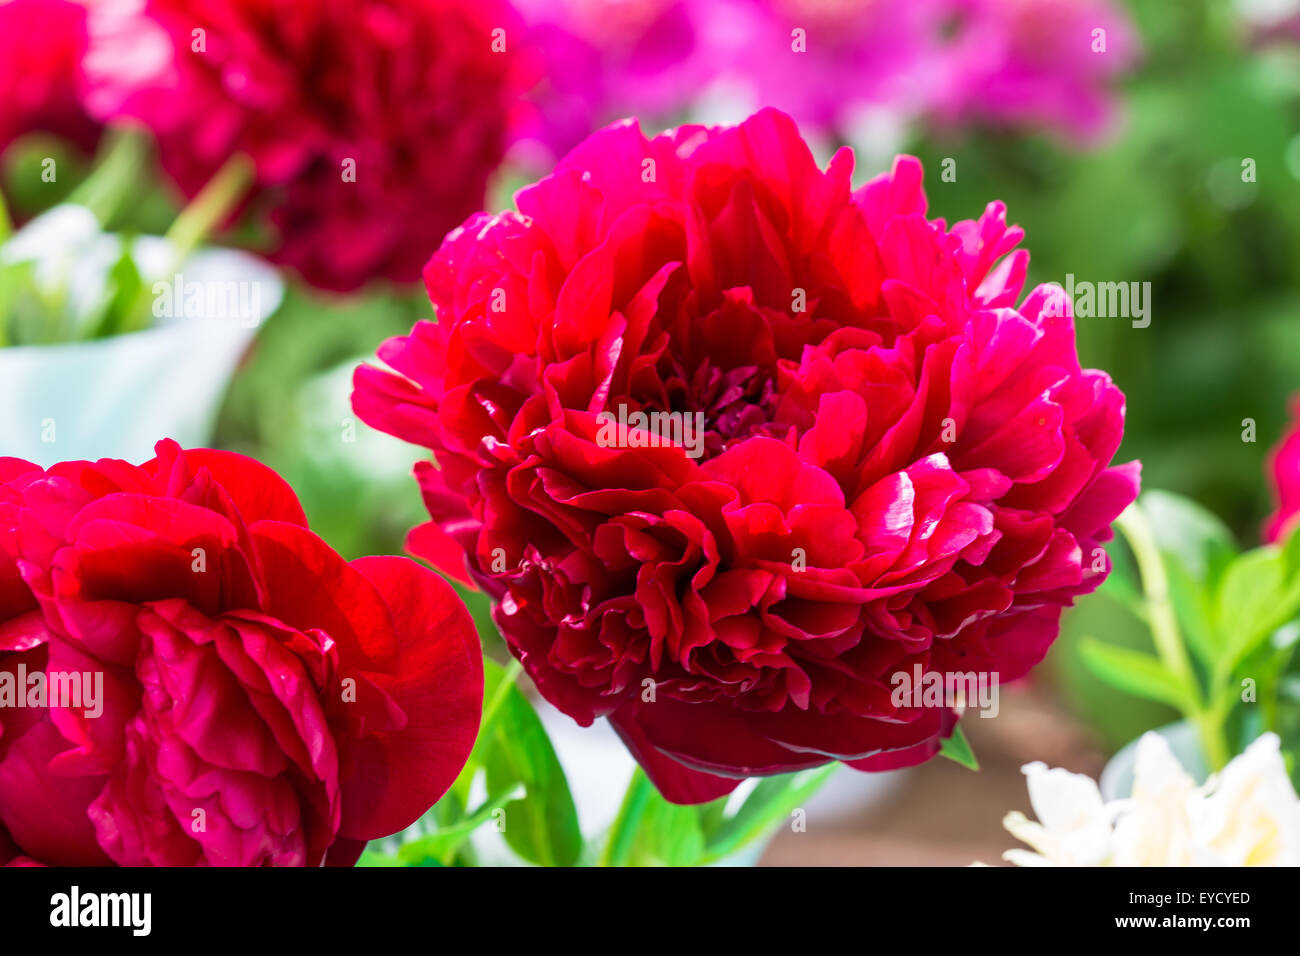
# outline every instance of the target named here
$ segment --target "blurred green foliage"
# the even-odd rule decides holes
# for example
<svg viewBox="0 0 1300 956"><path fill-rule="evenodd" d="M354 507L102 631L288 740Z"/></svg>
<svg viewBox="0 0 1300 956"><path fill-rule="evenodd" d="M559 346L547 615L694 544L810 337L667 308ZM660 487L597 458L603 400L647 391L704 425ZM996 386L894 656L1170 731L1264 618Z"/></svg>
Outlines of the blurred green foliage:
<svg viewBox="0 0 1300 956"><path fill-rule="evenodd" d="M1246 539L1254 539L1268 503L1261 468L1265 449L1282 432L1288 396L1300 388L1300 46L1251 49L1221 0L1143 0L1131 3L1145 46L1144 62L1124 86L1124 122L1116 138L1092 152L1036 138L977 135L955 142L922 142L914 146L932 174L926 179L933 212L951 220L976 216L991 198L1007 202L1010 219L1027 228L1025 247L1032 252L1030 283L1075 281L1151 282L1152 322L1146 329L1119 318L1080 318L1077 324L1082 363L1107 370L1128 396L1128 425L1120 459L1141 458L1145 484L1186 494L1218 514ZM957 181L943 184L936 174L944 157L957 159ZM1245 418L1257 422L1257 443L1242 442ZM1242 182L1244 159L1254 161L1255 183Z"/></svg>
<svg viewBox="0 0 1300 956"><path fill-rule="evenodd" d="M1128 396L1126 437L1117 460L1141 459L1144 487L1166 489L1190 497L1221 517L1246 545L1259 541L1259 525L1270 506L1263 461L1285 426L1288 396L1300 391L1300 45L1255 46L1222 0L1132 0L1131 7L1144 45L1143 61L1123 87L1124 121L1115 138L1090 152L1041 138L976 133L959 140L910 144L927 165L932 213L952 220L977 216L991 198L1007 202L1010 220L1026 227L1031 260L1030 283L1075 281L1151 283L1151 325L1141 329L1120 318L1081 318L1077 321L1081 363L1108 371ZM1176 717L1172 709L1127 696L1099 682L1080 663L1079 637L1091 633L1116 644L1150 651L1150 637L1108 591L1086 600L1066 617L1062 635L1049 658L1049 669L1069 700L1111 748ZM943 184L937 174L945 157L957 159L957 181ZM1246 418L1255 422L1254 443L1242 439ZM1246 160L1253 161L1254 182L1243 181Z"/></svg>

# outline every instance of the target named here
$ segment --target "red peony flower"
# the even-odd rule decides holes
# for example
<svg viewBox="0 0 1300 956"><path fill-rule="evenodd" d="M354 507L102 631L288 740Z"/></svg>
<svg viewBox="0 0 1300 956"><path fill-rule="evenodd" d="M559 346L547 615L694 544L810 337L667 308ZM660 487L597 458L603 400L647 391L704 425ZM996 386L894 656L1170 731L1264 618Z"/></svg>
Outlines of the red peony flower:
<svg viewBox="0 0 1300 956"><path fill-rule="evenodd" d="M820 171L789 117L767 109L735 129L682 128L649 140L630 122L593 134L547 178L517 194L519 212L474 216L450 234L424 273L439 318L383 345L379 355L395 372L358 368L353 408L371 425L434 450L416 469L432 521L413 530L408 547L450 571L467 572L497 600L496 619L511 648L547 699L584 725L606 715L668 800L694 803L724 794L746 776L780 773L837 760L866 771L917 763L933 755L955 723L951 707L894 703L895 674L986 672L1006 682L1027 672L1056 637L1061 609L1104 580L1109 523L1137 494L1138 465L1107 468L1122 438L1124 397L1103 372L1079 369L1069 305L1059 288L1038 287L1017 308L1028 260L997 202L976 222L927 221L920 163L902 157L889 175L851 192L852 152L843 149Z"/></svg>
<svg viewBox="0 0 1300 956"><path fill-rule="evenodd" d="M62 137L89 153L100 137L101 126L87 115L79 100L79 87L82 79L81 60L87 45L85 6L72 0L0 0L0 124L0 151L19 136L38 130Z"/></svg>
<svg viewBox="0 0 1300 956"><path fill-rule="evenodd" d="M210 450L185 450L166 440L142 467L115 460L62 463L46 469L0 457L0 861L73 865L313 865L354 863L365 841L395 832L416 820L451 784L473 748L482 702L482 662L471 618L448 585L407 558L379 557L346 562L308 530L296 496L272 471L243 456Z"/></svg>
<svg viewBox="0 0 1300 956"><path fill-rule="evenodd" d="M523 78L510 43L515 37L513 13L503 0L130 0L117 0L97 11L92 23L89 104L103 118L142 120L158 136L164 168L187 196L196 195L233 153L247 153L256 164L255 206L266 213L278 237L271 257L298 270L313 286L350 291L376 275L411 283L446 231L483 204L487 179L503 156L508 118Z"/></svg>
<svg viewBox="0 0 1300 956"><path fill-rule="evenodd" d="M1277 509L1266 523L1264 531L1265 540L1272 542L1281 540L1294 526L1294 522L1300 513L1300 395L1293 400L1292 409L1294 421L1292 429L1272 452L1269 461L1269 466Z"/></svg>

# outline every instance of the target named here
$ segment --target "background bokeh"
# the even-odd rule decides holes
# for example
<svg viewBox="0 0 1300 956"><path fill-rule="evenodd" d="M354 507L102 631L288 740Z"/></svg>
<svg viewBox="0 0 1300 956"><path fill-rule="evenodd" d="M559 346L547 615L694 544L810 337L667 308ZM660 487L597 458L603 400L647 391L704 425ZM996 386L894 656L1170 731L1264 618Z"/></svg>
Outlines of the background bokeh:
<svg viewBox="0 0 1300 956"><path fill-rule="evenodd" d="M863 64L851 58L811 77L824 95L795 101L823 160L846 141L858 148L858 182L884 170L897 150L924 160L932 216L974 219L993 198L1005 201L1031 252L1030 281L1150 282L1151 325L1136 329L1124 318L1080 318L1077 326L1082 364L1108 370L1128 396L1128 427L1119 460L1142 459L1145 486L1185 494L1222 517L1245 544L1255 543L1269 504L1263 460L1284 429L1289 397L1300 391L1300 0L1112 0L1132 26L1115 29L1104 124L1078 115L1013 117L941 103L827 116L826 100L848 99ZM404 333L431 309L421 289L377 281L345 297L295 284L240 366L220 413L215 444L257 456L282 473L300 495L313 528L345 556L401 551L404 533L424 515L409 469L413 450L362 425L349 410L351 371L387 337ZM608 20L590 0L533 0L519 5L531 26L523 41L537 55L536 121L493 177L487 209L506 208L514 189L543 173L562 144L618 116L637 115L649 129L694 119L738 120L765 91L720 81L691 103L681 103L682 90L694 88L698 63L676 47L681 5L719 17L817 12L820 6L880 17L929 2L838 4L759 2L613 4L626 19ZM1173 717L1172 713L1101 686L1078 662L1077 645L1083 634L1140 647L1150 644L1146 632L1102 592L1071 612L1047 667L1031 678L1056 710L1064 701L1091 747L1104 754ZM89 162L85 152L37 134L5 151L0 179L19 220L74 188ZM951 7L1045 8L1036 32L1011 38L1049 73L1053 37L1084 4L1071 0L968 2ZM117 229L161 233L180 207L160 180L118 214ZM54 155L68 172L53 190L36 185L41 158ZM940 67L920 58L913 74L878 95L901 96ZM1022 78L1024 103L1050 82L1029 70ZM653 8L668 26L631 16L642 7ZM640 69L664 82L625 82ZM956 161L953 182L938 176L947 159ZM481 597L466 595L480 620L487 614ZM582 40L582 25L615 32Z"/></svg>

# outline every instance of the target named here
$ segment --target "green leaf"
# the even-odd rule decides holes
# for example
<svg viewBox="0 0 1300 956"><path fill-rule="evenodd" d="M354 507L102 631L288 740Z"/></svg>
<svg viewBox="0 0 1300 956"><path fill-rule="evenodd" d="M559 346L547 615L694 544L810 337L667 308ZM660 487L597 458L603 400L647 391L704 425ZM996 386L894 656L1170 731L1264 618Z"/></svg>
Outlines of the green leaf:
<svg viewBox="0 0 1300 956"><path fill-rule="evenodd" d="M973 771L979 771L978 761L962 729L959 725L954 727L952 736L941 740L940 755L945 757Z"/></svg>
<svg viewBox="0 0 1300 956"><path fill-rule="evenodd" d="M39 344L61 341L65 335L68 319L63 290L45 290L37 281L36 263L29 261L0 263L0 346Z"/></svg>
<svg viewBox="0 0 1300 956"><path fill-rule="evenodd" d="M1094 638L1086 638L1080 645L1080 656L1085 665L1102 680L1127 693L1168 704L1182 711L1186 711L1188 703L1192 698L1187 687L1165 668L1159 659L1151 655L1099 641Z"/></svg>
<svg viewBox="0 0 1300 956"><path fill-rule="evenodd" d="M12 223L5 200L3 192L0 192L0 244L5 243L12 234L13 230Z"/></svg>
<svg viewBox="0 0 1300 956"><path fill-rule="evenodd" d="M839 768L839 763L831 763L824 766L796 773L764 778L758 784L735 813L706 829L706 854L702 862L714 862L736 853L755 840L763 837L788 818L792 812L806 802Z"/></svg>
<svg viewBox="0 0 1300 956"><path fill-rule="evenodd" d="M472 815L446 827L440 828L429 834L410 841L401 846L396 855L401 865L411 867L444 865L477 828L493 818L493 814L509 799L514 796L513 792L500 797L489 799Z"/></svg>
<svg viewBox="0 0 1300 956"><path fill-rule="evenodd" d="M1194 581L1204 585L1212 584L1237 554L1237 545L1231 532L1214 514L1187 498L1166 491L1148 491L1141 496L1141 507L1145 511L1154 538L1159 549L1177 557Z"/></svg>
<svg viewBox="0 0 1300 956"><path fill-rule="evenodd" d="M1300 575L1289 575L1290 563L1296 558L1290 550L1294 541L1288 541L1284 549L1272 546L1255 549L1239 557L1225 572L1217 597L1215 620L1225 650L1216 672L1221 676L1231 675L1235 667L1275 631L1290 620L1300 607Z"/></svg>
<svg viewBox="0 0 1300 956"><path fill-rule="evenodd" d="M367 849L362 854L356 863L356 867L400 867L405 866L398 857Z"/></svg>
<svg viewBox="0 0 1300 956"><path fill-rule="evenodd" d="M628 863L635 866L640 865L692 866L699 863L706 847L699 808L669 803L653 788L635 835Z"/></svg>
<svg viewBox="0 0 1300 956"><path fill-rule="evenodd" d="M1137 618L1144 621L1146 617L1146 607L1141 593L1139 575L1130 550L1120 544L1118 540L1106 548L1111 560L1111 571L1103 582L1098 591L1117 602Z"/></svg>
<svg viewBox="0 0 1300 956"><path fill-rule="evenodd" d="M1160 558L1165 567L1170 597L1180 630L1192 652L1207 670L1212 669L1215 661L1219 659L1223 651L1218 632L1212 625L1212 592L1208 592L1198 583L1179 557L1172 552L1160 550Z"/></svg>
<svg viewBox="0 0 1300 956"><path fill-rule="evenodd" d="M470 760L478 760L486 770L488 793L505 793L522 784L525 796L505 804L504 837L514 852L530 862L548 866L571 866L578 860L583 842L576 811L565 775L542 724L529 702L515 686L506 690L493 723L481 737ZM490 661L485 661L485 700L493 700L505 674L502 669Z"/></svg>
<svg viewBox="0 0 1300 956"><path fill-rule="evenodd" d="M1098 592L1084 597L1062 617L1061 635L1045 663L1065 702L1085 718L1090 728L1114 751L1152 727L1161 726L1177 719L1180 712L1165 704L1134 696L1116 688L1096 675L1082 660L1082 645L1095 635L1104 634L1107 644L1151 652L1152 639L1148 625L1131 614L1110 596Z"/></svg>
<svg viewBox="0 0 1300 956"><path fill-rule="evenodd" d="M87 323L84 335L87 339L103 338L141 329L147 326L150 317L148 311L144 308L142 299L143 281L135 261L132 240L124 238L120 255L108 274L104 300L98 313Z"/></svg>
<svg viewBox="0 0 1300 956"><path fill-rule="evenodd" d="M625 793L615 820L606 836L604 847L599 856L597 866L626 866L635 849L637 834L641 819L653 797L659 796L642 767L637 765Z"/></svg>
<svg viewBox="0 0 1300 956"><path fill-rule="evenodd" d="M1294 582L1296 578L1300 578L1300 520L1294 524L1287 538L1281 542L1283 573L1288 582Z"/></svg>

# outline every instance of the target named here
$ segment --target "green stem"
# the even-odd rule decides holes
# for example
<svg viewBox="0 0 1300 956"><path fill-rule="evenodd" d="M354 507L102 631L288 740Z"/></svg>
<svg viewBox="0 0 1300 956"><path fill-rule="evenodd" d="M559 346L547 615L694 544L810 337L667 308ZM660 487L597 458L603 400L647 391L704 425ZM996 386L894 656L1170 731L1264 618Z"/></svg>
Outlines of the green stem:
<svg viewBox="0 0 1300 956"><path fill-rule="evenodd" d="M84 206L94 214L105 230L133 192L140 179L140 171L149 159L150 142L142 130L127 128L110 128L97 155L94 168L90 175L78 185L68 197L67 202Z"/></svg>
<svg viewBox="0 0 1300 956"><path fill-rule="evenodd" d="M170 245L171 253L168 267L156 276L143 276L140 289L128 309L121 331L136 331L148 327L152 321L151 301L154 281L170 282L196 248L224 221L243 199L252 183L255 170L252 161L243 153L229 158L213 177L176 218L164 237Z"/></svg>
<svg viewBox="0 0 1300 956"><path fill-rule="evenodd" d="M16 282L16 271L15 266L0 264L0 349L9 345L9 325L11 320L10 311L12 307L9 298L17 295L12 287ZM2 191L0 191L0 247L6 242L12 233L12 225Z"/></svg>
<svg viewBox="0 0 1300 956"><path fill-rule="evenodd" d="M1223 732L1223 721L1212 706L1204 700L1200 685L1183 640L1171 598L1165 567L1146 516L1138 504L1128 507L1116 520L1116 525L1124 535L1133 551L1141 577L1150 626L1156 651L1164 666L1181 681L1187 692L1185 715L1195 726L1211 770L1216 771L1225 765L1230 756Z"/></svg>
<svg viewBox="0 0 1300 956"><path fill-rule="evenodd" d="M514 686L518 677L522 670L522 663L515 658L505 669L501 680L495 690L493 696L484 709L480 724L481 729L490 728L498 712L503 705L510 691Z"/></svg>
<svg viewBox="0 0 1300 956"><path fill-rule="evenodd" d="M522 664L517 660L512 660L503 672L502 678L496 686L491 697L485 704L480 721L475 747L452 787L451 792L455 793L463 804L468 801L472 784L481 766L481 748L485 747L485 742L493 732L495 722L522 670Z"/></svg>
<svg viewBox="0 0 1300 956"><path fill-rule="evenodd" d="M1158 654L1169 670L1182 680L1187 687L1194 691L1198 686L1192 665L1183 642L1170 596L1166 572L1146 516L1137 506L1133 505L1126 509L1116 521L1116 526L1123 532L1133 551L1141 576L1155 646ZM1199 707L1200 695L1197 691L1192 703Z"/></svg>
<svg viewBox="0 0 1300 956"><path fill-rule="evenodd" d="M230 157L213 177L177 217L165 236L173 247L174 265L178 266L226 219L247 193L253 181L254 167L250 158L242 153Z"/></svg>
<svg viewBox="0 0 1300 956"><path fill-rule="evenodd" d="M612 826L607 842L598 862L598 866L608 867L625 865L630 857L641 821L654 793L654 787L639 764L632 776L617 817Z"/></svg>
<svg viewBox="0 0 1300 956"><path fill-rule="evenodd" d="M13 230L12 221L10 217L5 199L2 191L0 191L0 244L5 243L12 234Z"/></svg>

